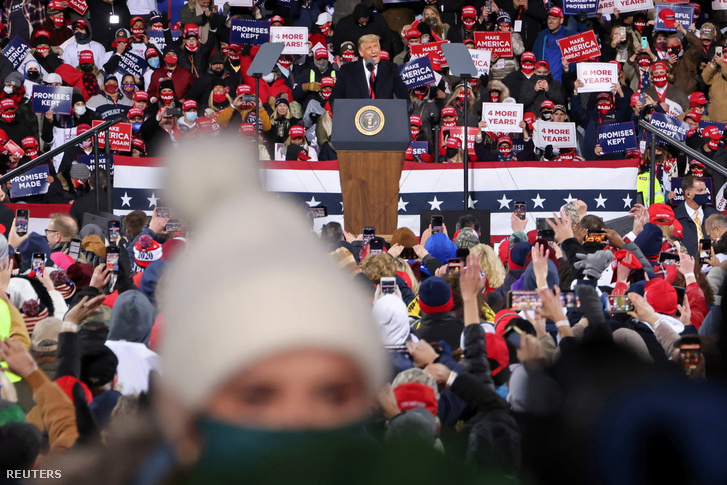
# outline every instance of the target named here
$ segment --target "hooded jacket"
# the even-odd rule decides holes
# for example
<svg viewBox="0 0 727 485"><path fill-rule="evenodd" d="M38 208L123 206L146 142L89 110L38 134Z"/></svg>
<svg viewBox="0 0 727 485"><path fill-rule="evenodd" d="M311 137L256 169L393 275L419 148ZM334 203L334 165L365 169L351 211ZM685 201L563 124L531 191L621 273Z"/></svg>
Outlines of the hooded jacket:
<svg viewBox="0 0 727 485"><path fill-rule="evenodd" d="M551 73L546 76L542 76L534 75L523 84L521 90L519 100L524 106L524 112L534 112L540 118L540 107L543 101L548 100L552 101L556 105L560 104L565 106L567 99L566 94L560 82L555 79ZM548 90L535 91L535 84L542 78L547 81L549 85Z"/></svg>
<svg viewBox="0 0 727 485"><path fill-rule="evenodd" d="M68 64L74 68L78 67L79 63L79 55L81 51L90 50L94 56L94 65L101 66L106 63L114 52L107 52L104 45L94 40L92 24L87 21L88 29L88 41L80 45L73 35L60 46L63 51L62 59L65 64ZM79 71L79 76L82 74ZM128 19L126 24L128 26Z"/></svg>
<svg viewBox="0 0 727 485"><path fill-rule="evenodd" d="M154 307L146 296L141 292L137 290L129 290L119 295L113 307L110 320L108 340L125 340L131 342L141 343L148 345L154 318Z"/></svg>
<svg viewBox="0 0 727 485"><path fill-rule="evenodd" d="M386 21L380 14L374 13L361 2L354 9L352 14L341 19L337 24L334 31L333 42L334 54L340 54L340 46L345 41L350 41L357 45L359 38L365 35L372 34L379 35L380 39L381 50L388 51L392 59L403 49L403 45L399 39L393 34ZM362 17L369 17L369 21L366 26L360 27L357 20Z"/></svg>

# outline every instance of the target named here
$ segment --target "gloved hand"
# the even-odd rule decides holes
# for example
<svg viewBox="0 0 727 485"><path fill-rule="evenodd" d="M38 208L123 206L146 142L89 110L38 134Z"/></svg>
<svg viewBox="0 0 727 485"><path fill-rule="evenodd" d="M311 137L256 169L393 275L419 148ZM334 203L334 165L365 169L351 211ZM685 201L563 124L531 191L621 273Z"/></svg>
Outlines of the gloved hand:
<svg viewBox="0 0 727 485"><path fill-rule="evenodd" d="M603 272L615 257L611 251L601 250L594 253L588 254L579 253L575 256L580 260L574 264L575 269L580 271L588 277L598 280Z"/></svg>
<svg viewBox="0 0 727 485"><path fill-rule="evenodd" d="M584 315L588 321L590 326L592 324L604 323L605 319L604 308L594 288L586 284L581 284L576 286L574 290L580 301L580 305L578 312Z"/></svg>
<svg viewBox="0 0 727 485"><path fill-rule="evenodd" d="M310 91L319 92L321 91L321 83L317 82L309 83L309 85Z"/></svg>

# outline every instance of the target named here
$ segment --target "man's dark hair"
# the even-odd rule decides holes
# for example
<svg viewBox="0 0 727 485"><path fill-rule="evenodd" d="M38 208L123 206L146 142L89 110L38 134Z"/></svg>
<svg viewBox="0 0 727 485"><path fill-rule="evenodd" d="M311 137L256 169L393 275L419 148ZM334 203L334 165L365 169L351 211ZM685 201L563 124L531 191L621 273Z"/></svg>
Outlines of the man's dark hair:
<svg viewBox="0 0 727 485"><path fill-rule="evenodd" d="M594 215L587 215L582 217L579 223L581 227L589 231L603 231L605 228L605 224L603 220L599 217Z"/></svg>
<svg viewBox="0 0 727 485"><path fill-rule="evenodd" d="M466 227L469 227L479 234L480 234L480 223L476 217L470 214L465 214L460 216L457 223L457 228L460 230Z"/></svg>
<svg viewBox="0 0 727 485"><path fill-rule="evenodd" d="M142 210L136 210L129 213L124 219L124 225L126 229L127 235L132 239L139 235L147 223L147 216Z"/></svg>
<svg viewBox="0 0 727 485"><path fill-rule="evenodd" d="M704 178L691 175L687 175L689 176L684 177L682 184L682 190L683 192L694 187L697 182L704 182Z"/></svg>
<svg viewBox="0 0 727 485"><path fill-rule="evenodd" d="M99 169L99 181L102 188L106 188L106 171L102 169ZM89 184L92 189L95 188L95 184L96 170L94 170L91 174L89 181Z"/></svg>
<svg viewBox="0 0 727 485"><path fill-rule="evenodd" d="M321 238L325 243L329 244L333 244L343 240L344 238L343 233L343 229L340 223L336 222L329 222L322 227Z"/></svg>

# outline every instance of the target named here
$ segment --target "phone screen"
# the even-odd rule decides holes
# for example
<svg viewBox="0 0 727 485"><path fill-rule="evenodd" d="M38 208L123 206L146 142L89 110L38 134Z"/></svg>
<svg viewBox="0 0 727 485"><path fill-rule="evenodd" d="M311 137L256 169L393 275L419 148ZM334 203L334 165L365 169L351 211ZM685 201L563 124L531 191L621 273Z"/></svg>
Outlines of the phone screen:
<svg viewBox="0 0 727 485"><path fill-rule="evenodd" d="M436 215L431 217L431 224L432 228L431 233L433 234L441 232L443 227L443 216Z"/></svg>
<svg viewBox="0 0 727 485"><path fill-rule="evenodd" d="M114 246L107 247L106 261L107 269L112 272L117 273L119 269L118 263L119 261L119 248Z"/></svg>
<svg viewBox="0 0 727 485"><path fill-rule="evenodd" d="M543 229L538 231L538 238L546 240L546 241L550 242L554 241L554 238L555 234L553 229Z"/></svg>
<svg viewBox="0 0 727 485"><path fill-rule="evenodd" d="M117 221L108 221L108 234L109 240L113 245L117 245L120 240L120 223Z"/></svg>
<svg viewBox="0 0 727 485"><path fill-rule="evenodd" d="M648 38L644 36L642 36L641 39L641 45L642 49L647 49L649 45Z"/></svg>
<svg viewBox="0 0 727 485"><path fill-rule="evenodd" d="M688 375L692 373L699 363L699 355L701 351L701 342L697 336L686 336L682 338L680 345L680 361L685 371Z"/></svg>
<svg viewBox="0 0 727 485"><path fill-rule="evenodd" d="M699 252L699 264L701 265L705 263L709 259L711 255L711 248L712 246L710 238L699 239L700 254Z"/></svg>
<svg viewBox="0 0 727 485"><path fill-rule="evenodd" d="M75 239L75 238L70 241L69 250L69 256L75 260L77 260L80 253L81 246L82 242L80 239Z"/></svg>
<svg viewBox="0 0 727 485"><path fill-rule="evenodd" d="M589 232L586 237L585 240L587 242L598 242L600 243L607 242L607 237L605 232Z"/></svg>
<svg viewBox="0 0 727 485"><path fill-rule="evenodd" d="M162 218L167 218L167 220L170 216L169 208L164 206L157 206L157 217Z"/></svg>
<svg viewBox="0 0 727 485"><path fill-rule="evenodd" d="M634 310L634 307L627 295L608 295L608 311L611 313L625 313Z"/></svg>
<svg viewBox="0 0 727 485"><path fill-rule="evenodd" d="M520 220L525 220L526 217L527 207L526 203L524 202L519 201L514 203L514 212L518 218L522 219Z"/></svg>
<svg viewBox="0 0 727 485"><path fill-rule="evenodd" d="M454 272L461 271L463 264L463 262L461 258L452 258L448 259L447 267L447 271L450 272Z"/></svg>
<svg viewBox="0 0 727 485"><path fill-rule="evenodd" d="M414 260L418 258L413 248L408 248L408 247L403 249L400 255L400 258L410 260Z"/></svg>
<svg viewBox="0 0 727 485"><path fill-rule="evenodd" d="M396 277L382 277L380 281L381 289L381 294L394 294L396 289Z"/></svg>
<svg viewBox="0 0 727 485"><path fill-rule="evenodd" d="M33 270L42 274L44 270L44 268L46 257L45 253L33 253L32 258L32 268Z"/></svg>
<svg viewBox="0 0 727 485"><path fill-rule="evenodd" d="M368 226L363 228L363 240L364 242L368 242L372 240L375 236L375 228L370 226Z"/></svg>
<svg viewBox="0 0 727 485"><path fill-rule="evenodd" d="M511 291L509 294L509 298L510 302L509 307L514 310L521 311L521 310L541 308L542 304L539 295L534 291Z"/></svg>
<svg viewBox="0 0 727 485"><path fill-rule="evenodd" d="M722 46L716 46L715 49L715 56L720 57L724 56L723 55L723 50Z"/></svg>
<svg viewBox="0 0 727 485"><path fill-rule="evenodd" d="M28 232L29 210L19 209L16 212L16 233L20 236L24 236Z"/></svg>
<svg viewBox="0 0 727 485"><path fill-rule="evenodd" d="M380 241L372 240L369 244L370 250L370 254L379 254L383 252L383 245L382 241Z"/></svg>
<svg viewBox="0 0 727 485"><path fill-rule="evenodd" d="M662 252L659 257L659 263L667 265L679 266L680 262L679 256L677 254Z"/></svg>

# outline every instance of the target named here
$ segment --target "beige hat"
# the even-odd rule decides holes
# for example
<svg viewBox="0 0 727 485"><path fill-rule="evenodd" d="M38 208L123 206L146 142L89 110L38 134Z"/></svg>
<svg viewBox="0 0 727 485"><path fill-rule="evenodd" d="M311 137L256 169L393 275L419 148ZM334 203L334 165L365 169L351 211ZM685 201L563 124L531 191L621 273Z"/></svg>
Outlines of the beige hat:
<svg viewBox="0 0 727 485"><path fill-rule="evenodd" d="M36 352L56 352L58 345L59 335L62 325L62 321L53 317L47 317L36 324L32 334L31 349Z"/></svg>
<svg viewBox="0 0 727 485"><path fill-rule="evenodd" d="M256 166L237 140L214 139L195 139L194 144L174 152L173 162L164 177L167 182L166 200L195 228L194 237L188 240L187 250L177 258L166 277L162 308L167 324L160 351L163 361L162 384L192 410L200 410L222 384L241 370L262 360L290 350L309 349L336 352L352 358L365 376L373 397L384 382L388 367L377 327L371 317L371 306L355 292L354 283L343 275L312 234L304 211L258 188ZM221 271L209 264L210 254L231 255L230 265L241 264L242 271ZM244 212L245 224L229 224L241 216L241 208L249 208ZM200 159L206 159L206 171L199 172L198 165ZM295 251L290 250L290 240L295 240ZM219 231L226 227L224 237Z"/></svg>

